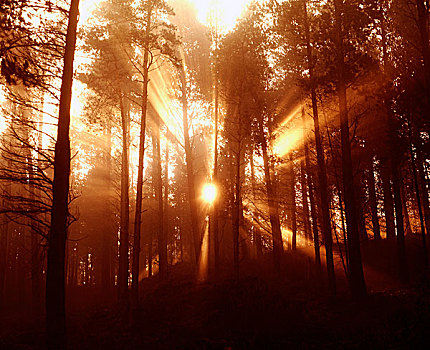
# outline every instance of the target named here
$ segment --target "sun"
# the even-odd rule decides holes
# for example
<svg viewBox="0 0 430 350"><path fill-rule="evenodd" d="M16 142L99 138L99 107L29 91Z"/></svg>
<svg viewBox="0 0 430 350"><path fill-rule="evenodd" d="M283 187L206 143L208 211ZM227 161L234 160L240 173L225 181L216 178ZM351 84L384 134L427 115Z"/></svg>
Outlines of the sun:
<svg viewBox="0 0 430 350"><path fill-rule="evenodd" d="M216 14L216 18L218 18L218 22L220 30L227 32L233 29L237 20L243 13L247 6L252 0L189 0L197 7L199 21L205 24L209 24L211 16L214 17L213 13Z"/></svg>
<svg viewBox="0 0 430 350"><path fill-rule="evenodd" d="M215 201L217 194L217 190L215 185L211 183L207 184L206 184L203 189L203 194L202 196L204 201L208 203L212 203Z"/></svg>

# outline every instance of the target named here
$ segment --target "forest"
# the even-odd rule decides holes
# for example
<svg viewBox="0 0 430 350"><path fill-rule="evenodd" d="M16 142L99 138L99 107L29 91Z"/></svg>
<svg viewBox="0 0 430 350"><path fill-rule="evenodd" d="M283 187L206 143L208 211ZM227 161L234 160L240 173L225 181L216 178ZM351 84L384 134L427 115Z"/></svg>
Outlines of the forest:
<svg viewBox="0 0 430 350"><path fill-rule="evenodd" d="M421 349L430 340L430 272L429 267L430 191L430 1L419 0L0 0L0 349Z"/></svg>

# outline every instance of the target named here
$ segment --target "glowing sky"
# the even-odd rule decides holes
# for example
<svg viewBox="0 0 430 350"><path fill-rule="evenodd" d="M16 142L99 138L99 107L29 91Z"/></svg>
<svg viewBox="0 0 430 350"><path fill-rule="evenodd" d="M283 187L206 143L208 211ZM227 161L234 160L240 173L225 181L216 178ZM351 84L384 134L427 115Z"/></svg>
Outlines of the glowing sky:
<svg viewBox="0 0 430 350"><path fill-rule="evenodd" d="M234 26L236 21L242 14L247 5L252 1L250 0L189 0L194 3L198 11L198 15L199 19L202 23L208 23L211 12L217 9L218 15L219 24L221 28L227 31L231 30Z"/></svg>
<svg viewBox="0 0 430 350"><path fill-rule="evenodd" d="M188 0L193 3L197 9L198 13L198 19L203 23L208 24L210 14L216 7L219 15L219 25L222 30L228 31L232 29L236 21L242 14L247 5L252 1L250 0ZM80 23L85 23L91 15L91 13L102 0L81 0L80 5Z"/></svg>

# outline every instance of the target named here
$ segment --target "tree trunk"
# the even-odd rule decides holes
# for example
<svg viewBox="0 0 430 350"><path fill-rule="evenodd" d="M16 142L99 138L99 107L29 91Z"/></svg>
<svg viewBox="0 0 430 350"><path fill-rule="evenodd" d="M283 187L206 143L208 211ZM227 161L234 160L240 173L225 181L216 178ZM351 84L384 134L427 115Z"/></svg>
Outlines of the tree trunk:
<svg viewBox="0 0 430 350"><path fill-rule="evenodd" d="M167 277L167 251L164 227L163 222L164 217L163 212L163 197L162 186L163 188L162 175L160 137L160 124L161 122L159 117L157 114L157 119L154 126L153 133L154 152L155 172L155 189L156 197L158 204L157 227L158 250L159 256L159 277L161 281L165 280Z"/></svg>
<svg viewBox="0 0 430 350"><path fill-rule="evenodd" d="M381 239L379 219L378 213L377 202L374 173L373 157L368 164L367 175L367 181L369 192L369 202L371 210L372 223L374 238L378 240Z"/></svg>
<svg viewBox="0 0 430 350"><path fill-rule="evenodd" d="M342 157L342 175L344 190L345 206L348 240L349 266L349 280L351 292L355 297L360 298L366 296L366 288L362 265L358 227L355 192L353 178L353 167L351 153L347 104L343 40L343 26L342 22L343 10L343 0L334 0L335 10L336 42L336 51L338 70L338 88L340 116L341 141Z"/></svg>
<svg viewBox="0 0 430 350"><path fill-rule="evenodd" d="M425 226L426 235L430 234L430 213L429 192L426 179L424 163L425 161L420 154L420 152L417 152L417 160L416 164L418 168L417 175L418 179L417 180L419 187L421 195L420 197L422 201L423 207Z"/></svg>
<svg viewBox="0 0 430 350"><path fill-rule="evenodd" d="M240 152L240 144L238 148L239 152L236 155L235 173L235 177L233 209L232 217L233 219L233 256L234 278L237 282L239 278L239 248L240 214L241 190L241 180L240 163L241 159Z"/></svg>
<svg viewBox="0 0 430 350"><path fill-rule="evenodd" d="M309 209L308 200L308 191L306 181L306 175L305 164L303 158L300 161L301 186L302 198L303 220L303 233L305 238L307 239L311 239L312 235L311 236L310 221Z"/></svg>
<svg viewBox="0 0 430 350"><path fill-rule="evenodd" d="M315 139L317 155L319 185L320 191L320 199L323 228L324 239L326 251L326 259L329 287L332 293L336 294L336 282L334 270L333 249L333 243L330 218L329 207L328 187L327 180L326 167L321 137L316 92L316 85L313 71L314 67L310 37L310 31L307 12L306 1L304 1L305 27L308 65L311 87L311 94L313 115Z"/></svg>
<svg viewBox="0 0 430 350"><path fill-rule="evenodd" d="M305 134L303 135L304 139L305 163L307 175L307 183L309 191L309 196L311 208L312 227L314 247L315 257L315 262L318 274L321 272L321 267L320 248L319 241L318 220L318 216L315 201L312 178L312 172L309 155L308 143ZM304 108L302 108L302 121L303 127L305 124L305 115Z"/></svg>
<svg viewBox="0 0 430 350"><path fill-rule="evenodd" d="M0 310L2 310L5 305L5 286L7 266L8 247L9 227L9 222L0 225ZM3 199L3 208L5 201Z"/></svg>
<svg viewBox="0 0 430 350"><path fill-rule="evenodd" d="M386 239L395 239L395 233L394 210L394 206L391 187L391 178L388 167L388 164L383 164L381 167L381 180L383 189L384 199L384 207L386 226Z"/></svg>
<svg viewBox="0 0 430 350"><path fill-rule="evenodd" d="M195 182L193 165L192 152L189 135L188 114L188 104L187 95L186 78L184 64L182 63L180 70L183 116L184 140L184 146L185 150L187 171L188 189L188 196L190 208L192 232L193 236L194 256L196 264L198 264L200 254L201 240L199 229L197 211L197 207L195 189Z"/></svg>
<svg viewBox="0 0 430 350"><path fill-rule="evenodd" d="M275 270L278 273L280 273L281 267L281 257L283 250L282 235L280 223L279 212L279 204L274 189L274 185L272 181L272 177L270 171L269 157L267 149L267 143L264 132L263 127L261 121L259 127L260 128L261 142L263 157L264 168L265 176L265 181L269 211L269 214L272 231L274 264Z"/></svg>
<svg viewBox="0 0 430 350"><path fill-rule="evenodd" d="M166 246L170 242L170 252L167 254L170 258L170 265L173 265L174 247L173 236L170 232L169 219L168 213L169 215L169 138L168 131L166 131L166 148L165 153L164 176L164 223L165 221L164 228L164 235L166 242ZM169 264L169 258L167 262Z"/></svg>
<svg viewBox="0 0 430 350"><path fill-rule="evenodd" d="M65 50L58 123L57 138L55 146L54 176L53 185L53 199L51 217L51 227L49 232L46 289L46 319L47 345L49 349L62 349L66 347L65 287L65 252L67 235L68 205L70 165L70 142L69 138L70 118L70 110L72 93L73 73L73 66L79 8L79 0L71 0Z"/></svg>
<svg viewBox="0 0 430 350"><path fill-rule="evenodd" d="M215 75L214 79L215 83L214 92L214 106L215 122L214 145L214 159L213 178L213 182L215 186L217 186L219 193L218 174L218 148L219 126L219 86L217 73L218 55L217 51L215 51ZM213 231L214 259L214 263L215 273L218 273L219 269L220 260L219 253L219 221L218 206L220 202L219 196L216 197L213 203L213 225L212 223ZM218 48L218 32L216 32L215 47Z"/></svg>
<svg viewBox="0 0 430 350"><path fill-rule="evenodd" d="M290 154L290 180L291 202L291 218L292 240L292 250L294 251L296 250L297 242L297 227L296 206L296 192L295 187L296 181L294 168L293 153L292 151Z"/></svg>
<svg viewBox="0 0 430 350"><path fill-rule="evenodd" d="M253 219L253 237L254 243L256 250L256 254L258 260L262 257L262 244L261 233L258 227L257 219L255 217L256 214L254 214ZM250 159L251 175L251 179L252 192L254 203L255 203L257 199L256 190L255 175L254 158L254 154L252 151Z"/></svg>
<svg viewBox="0 0 430 350"><path fill-rule="evenodd" d="M424 265L426 269L428 266L428 256L426 238L426 232L425 221L422 208L421 202L420 185L419 187L418 177L415 158L413 150L412 137L412 133L411 126L409 126L410 136L410 154L411 162L413 173L414 184L418 210L419 214L421 233L422 241L423 255ZM428 194L424 192L424 196L427 197L427 207L428 205ZM428 235L428 230L427 233Z"/></svg>
<svg viewBox="0 0 430 350"><path fill-rule="evenodd" d="M144 157L147 113L148 101L149 50L150 35L152 20L152 5L148 4L146 23L145 36L143 66L142 106L141 107L140 133L139 146L139 157L137 181L136 200L135 212L134 229L133 255L132 274L132 280L131 297L133 308L137 307L138 303L139 271L141 245L142 209L143 176L144 164Z"/></svg>
<svg viewBox="0 0 430 350"><path fill-rule="evenodd" d="M404 222L402 202L401 194L401 190L402 182L399 175L399 164L395 157L392 157L391 162L392 166L393 186L394 199L395 207L396 225L397 237L398 259L399 276L402 283L406 283L408 280L407 263L406 258L405 243Z"/></svg>
<svg viewBox="0 0 430 350"><path fill-rule="evenodd" d="M129 117L129 101L124 96L120 96L120 101L122 136L122 152L121 175L121 185L120 236L119 259L118 284L118 300L122 311L126 314L128 307L128 288L129 266L129 259L128 255L129 251L129 198L129 128L130 121Z"/></svg>

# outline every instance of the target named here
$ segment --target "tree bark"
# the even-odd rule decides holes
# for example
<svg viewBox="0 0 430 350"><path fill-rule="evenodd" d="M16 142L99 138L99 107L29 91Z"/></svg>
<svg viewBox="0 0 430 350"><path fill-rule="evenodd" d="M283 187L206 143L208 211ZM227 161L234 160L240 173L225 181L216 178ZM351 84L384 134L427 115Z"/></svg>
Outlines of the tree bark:
<svg viewBox="0 0 430 350"><path fill-rule="evenodd" d="M267 149L267 143L264 132L263 127L261 121L260 123L261 145L262 149L265 177L265 181L269 211L269 216L272 230L273 246L274 267L276 272L280 274L281 266L281 257L283 250L282 234L281 230L279 214L279 204L274 189L274 185L272 181L272 177L270 171L269 157Z"/></svg>
<svg viewBox="0 0 430 350"><path fill-rule="evenodd" d="M62 349L66 347L66 325L65 302L65 254L67 234L69 184L70 168L70 142L69 138L70 116L73 76L73 65L76 41L76 35L79 9L79 0L71 0L68 28L67 29L63 71L60 100L57 136L55 147L54 176L53 185L53 199L51 217L51 227L49 232L46 289L46 319L47 345L49 349Z"/></svg>
<svg viewBox="0 0 430 350"><path fill-rule="evenodd" d="M167 278L167 251L164 227L163 218L164 220L163 209L163 197L162 186L163 188L162 175L160 137L160 126L161 122L159 117L157 114L156 119L153 131L154 153L155 170L155 177L156 181L155 184L155 188L156 198L158 203L157 228L158 249L159 257L159 277L162 282Z"/></svg>
<svg viewBox="0 0 430 350"><path fill-rule="evenodd" d="M147 12L144 47L143 70L142 102L141 111L140 130L138 172L137 179L136 202L135 210L134 231L133 253L131 297L133 308L137 307L138 303L139 271L141 244L142 210L143 175L144 165L145 135L146 137L146 125L148 102L148 90L149 60L149 51L150 35L152 22L152 6L149 2Z"/></svg>
<svg viewBox="0 0 430 350"><path fill-rule="evenodd" d="M383 164L381 167L381 180L383 189L384 199L384 207L386 226L386 239L395 239L395 233L394 210L394 206L391 187L391 178L388 166L388 164Z"/></svg>
<svg viewBox="0 0 430 350"><path fill-rule="evenodd" d="M129 256L129 227L130 223L129 206L129 126L130 121L129 116L129 102L122 94L120 97L121 120L122 136L122 152L121 175L121 185L120 236L119 259L118 284L118 298L119 304L124 314L127 312L129 303L128 298Z"/></svg>
<svg viewBox="0 0 430 350"><path fill-rule="evenodd" d="M290 156L290 178L291 184L290 182L291 200L291 218L292 240L292 250L295 251L297 246L297 226L296 205L296 192L295 188L296 180L294 168L294 166L293 155L291 151Z"/></svg>
<svg viewBox="0 0 430 350"><path fill-rule="evenodd" d="M303 220L303 233L305 238L306 236L306 239L310 239L312 238L310 226L310 220L308 200L308 190L306 182L306 175L305 164L303 159L302 158L300 162L301 186L302 198Z"/></svg>
<svg viewBox="0 0 430 350"><path fill-rule="evenodd" d="M192 230L194 250L194 256L196 264L198 264L200 254L201 240L199 229L197 212L197 208L195 188L195 182L193 165L192 152L189 135L188 112L188 106L186 82L186 78L184 65L183 62L180 68L180 73L182 97L183 118L184 138L184 146L185 150L187 171L188 189L188 196L190 208Z"/></svg>
<svg viewBox="0 0 430 350"><path fill-rule="evenodd" d="M308 66L311 86L311 93L314 127L315 141L317 154L318 174L320 193L320 201L322 216L323 232L326 251L326 259L329 287L332 293L336 294L336 282L334 270L333 249L333 242L329 209L329 202L327 178L326 166L325 161L320 131L319 116L318 111L316 91L316 86L314 74L314 67L310 37L310 29L308 19L306 1L304 1L305 27Z"/></svg>
<svg viewBox="0 0 430 350"><path fill-rule="evenodd" d="M362 265L358 227L355 192L353 178L353 167L351 153L351 148L348 117L346 89L344 53L343 44L343 25L342 21L343 11L343 0L334 0L335 10L336 48L336 56L338 68L338 91L339 99L341 139L342 159L342 175L344 190L345 206L348 240L349 266L349 279L351 294L358 298L365 297L367 295Z"/></svg>
<svg viewBox="0 0 430 350"><path fill-rule="evenodd" d="M307 139L305 134L303 134L304 140L305 161L307 176L307 183L309 191L309 196L311 208L312 227L314 248L315 256L315 262L318 274L321 272L321 268L320 247L319 242L318 219L318 215L315 203L315 199L314 194L312 178L312 169L310 161L308 145ZM305 115L304 108L302 108L302 124L305 125Z"/></svg>
<svg viewBox="0 0 430 350"><path fill-rule="evenodd" d="M379 219L378 212L377 204L377 200L375 186L373 159L371 159L368 165L367 174L367 180L369 192L369 202L371 210L372 222L374 237L377 240L381 239Z"/></svg>

